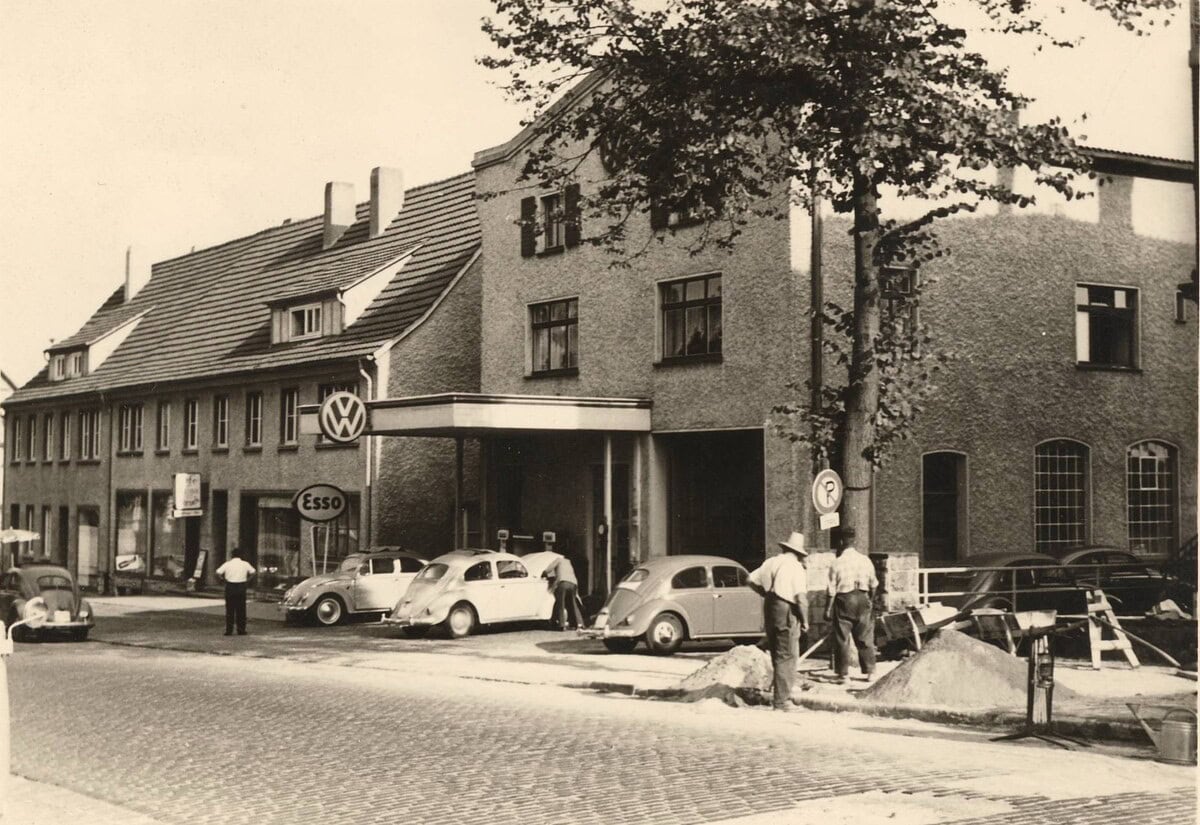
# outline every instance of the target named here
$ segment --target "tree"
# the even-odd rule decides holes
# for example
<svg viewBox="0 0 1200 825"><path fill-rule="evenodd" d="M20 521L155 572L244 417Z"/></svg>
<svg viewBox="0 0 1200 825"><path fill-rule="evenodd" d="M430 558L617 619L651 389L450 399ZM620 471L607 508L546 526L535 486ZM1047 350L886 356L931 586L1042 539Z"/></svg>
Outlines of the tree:
<svg viewBox="0 0 1200 825"><path fill-rule="evenodd" d="M480 61L509 75L509 96L533 107L536 140L522 168L525 179L566 184L587 155L599 152L610 175L582 205L590 217L588 242L608 248L618 263L645 250L625 248L628 218L658 208L680 208L702 223L693 247L733 245L749 220L784 216L787 207L771 196L792 185L793 198L807 208L819 197L852 218L854 257L853 306L825 305L821 314L835 334L829 348L845 369L844 383L828 388L814 407L803 402L779 407L785 433L831 461L848 486L842 517L870 547L868 491L891 442L904 436L930 386L929 379L941 358L926 329L909 329L880 316L881 281L892 266L915 268L944 254L935 233L937 221L989 201L1024 206L1034 203L1034 191L1019 192L994 169L1028 167L1036 183L1076 199L1075 174L1090 173L1088 161L1061 120L1022 125L1017 114L1030 101L1008 87L1006 74L968 45L968 31L951 19L971 14L991 33L1063 48L1073 44L1055 35L1033 0L963 0L949 13L932 0L709 0L493 0L498 15L483 24L499 52ZM1085 0L1133 31L1176 3L1172 0ZM886 191L929 207L916 219L896 222L881 213L880 196Z"/></svg>

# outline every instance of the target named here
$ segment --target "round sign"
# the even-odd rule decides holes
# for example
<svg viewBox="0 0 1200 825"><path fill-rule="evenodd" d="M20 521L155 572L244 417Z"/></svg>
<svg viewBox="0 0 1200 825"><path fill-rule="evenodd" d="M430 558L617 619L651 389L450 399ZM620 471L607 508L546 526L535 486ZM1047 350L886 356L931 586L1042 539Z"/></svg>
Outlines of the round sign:
<svg viewBox="0 0 1200 825"><path fill-rule="evenodd" d="M819 514L824 515L836 512L841 502L844 488L842 480L836 471L830 469L826 469L819 472L814 479L812 487L812 498L815 509Z"/></svg>
<svg viewBox="0 0 1200 825"><path fill-rule="evenodd" d="M347 495L337 487L327 484L315 484L300 490L293 498L292 506L304 520L318 522L324 522L336 519L345 511L347 504Z"/></svg>
<svg viewBox="0 0 1200 825"><path fill-rule="evenodd" d="M319 426L322 433L326 438L339 443L349 443L360 437L365 429L367 421L366 407L362 400L350 392L340 391L332 394L320 405L318 416Z"/></svg>

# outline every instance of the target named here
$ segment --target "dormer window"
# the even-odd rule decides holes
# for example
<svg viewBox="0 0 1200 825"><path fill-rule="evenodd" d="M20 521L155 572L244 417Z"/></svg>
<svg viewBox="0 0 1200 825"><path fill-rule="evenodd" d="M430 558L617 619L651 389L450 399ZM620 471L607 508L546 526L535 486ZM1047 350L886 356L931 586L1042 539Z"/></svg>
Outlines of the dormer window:
<svg viewBox="0 0 1200 825"><path fill-rule="evenodd" d="M67 358L67 367L66 371L67 377L73 377L82 375L84 370L83 365L83 352L72 352Z"/></svg>
<svg viewBox="0 0 1200 825"><path fill-rule="evenodd" d="M322 307L320 303L314 303L293 308L288 312L289 322L289 333L290 340L297 340L321 336L322 320Z"/></svg>
<svg viewBox="0 0 1200 825"><path fill-rule="evenodd" d="M52 381L61 381L65 376L65 357L62 355L55 355L51 357L50 366L50 377Z"/></svg>

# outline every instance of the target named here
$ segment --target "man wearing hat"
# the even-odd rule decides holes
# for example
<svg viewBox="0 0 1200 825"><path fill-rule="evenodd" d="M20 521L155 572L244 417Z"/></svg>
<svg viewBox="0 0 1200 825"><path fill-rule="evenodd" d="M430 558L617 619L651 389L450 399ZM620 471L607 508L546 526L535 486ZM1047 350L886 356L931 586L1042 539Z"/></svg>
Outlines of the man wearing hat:
<svg viewBox="0 0 1200 825"><path fill-rule="evenodd" d="M839 548L837 557L831 565L827 591L829 598L824 615L826 621L833 620L833 635L837 681L844 684L856 647L862 673L869 679L873 677L875 666L874 626L871 608L872 598L878 583L874 567L870 560L854 548L855 532L853 528L842 528L835 537Z"/></svg>
<svg viewBox="0 0 1200 825"><path fill-rule="evenodd" d="M804 534L793 531L787 541L778 542L783 551L769 558L749 576L749 586L764 599L764 626L773 666L773 705L776 710L787 711L794 707L791 698L796 670L796 639L808 628L807 611L807 577L803 560L807 555L804 545Z"/></svg>

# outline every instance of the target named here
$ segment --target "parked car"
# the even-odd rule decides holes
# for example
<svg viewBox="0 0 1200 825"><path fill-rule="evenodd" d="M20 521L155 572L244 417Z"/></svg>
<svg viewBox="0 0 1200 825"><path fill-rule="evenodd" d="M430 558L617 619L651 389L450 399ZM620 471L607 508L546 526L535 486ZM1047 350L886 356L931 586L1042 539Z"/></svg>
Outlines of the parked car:
<svg viewBox="0 0 1200 825"><path fill-rule="evenodd" d="M468 636L482 625L519 621L549 621L553 613L554 597L551 585L542 575L549 561L555 554L541 553L524 558L505 552L475 549L466 549L447 553L432 560L413 581L384 622L403 629L406 635L418 636L439 625L453 638Z"/></svg>
<svg viewBox="0 0 1200 825"><path fill-rule="evenodd" d="M1175 588L1171 595L1182 608L1190 612L1194 611L1197 586L1197 537L1194 536L1183 544L1170 560L1163 565L1162 572L1169 580L1175 584Z"/></svg>
<svg viewBox="0 0 1200 825"><path fill-rule="evenodd" d="M964 560L964 566L993 569L969 569L963 572L943 574L931 586L931 597L936 598L938 593L958 593L937 600L958 609L995 608L1015 611L1038 610L1056 610L1061 614L1083 614L1087 608L1085 592L1059 560L1049 555L1036 553L990 553L971 556Z"/></svg>
<svg viewBox="0 0 1200 825"><path fill-rule="evenodd" d="M386 615L418 574L424 569L426 562L418 555L392 547L379 547L348 555L335 571L308 578L286 591L279 606L289 621L311 618L323 626L337 625L351 615Z"/></svg>
<svg viewBox="0 0 1200 825"><path fill-rule="evenodd" d="M14 638L25 641L37 638L59 636L83 642L94 625L94 615L90 604L82 598L72 574L65 568L47 563L31 563L9 570L0 581L0 615L4 616L6 625L34 617L41 617L45 620L37 629L24 625L13 629Z"/></svg>
<svg viewBox="0 0 1200 825"><path fill-rule="evenodd" d="M1178 588L1160 572L1151 568L1134 554L1122 549L1106 546L1089 546L1072 549L1061 556L1062 563L1070 568L1074 581L1083 586L1095 586L1103 591L1118 615L1143 616L1166 597L1173 597Z"/></svg>
<svg viewBox="0 0 1200 825"><path fill-rule="evenodd" d="M751 641L758 640L764 634L762 600L747 584L749 575L744 567L731 559L704 555L681 555L654 558L641 563L618 583L590 627L580 632L588 637L601 639L608 650L620 653L632 652L640 640L644 640L650 651L659 655L672 655L687 640L722 638Z"/></svg>

